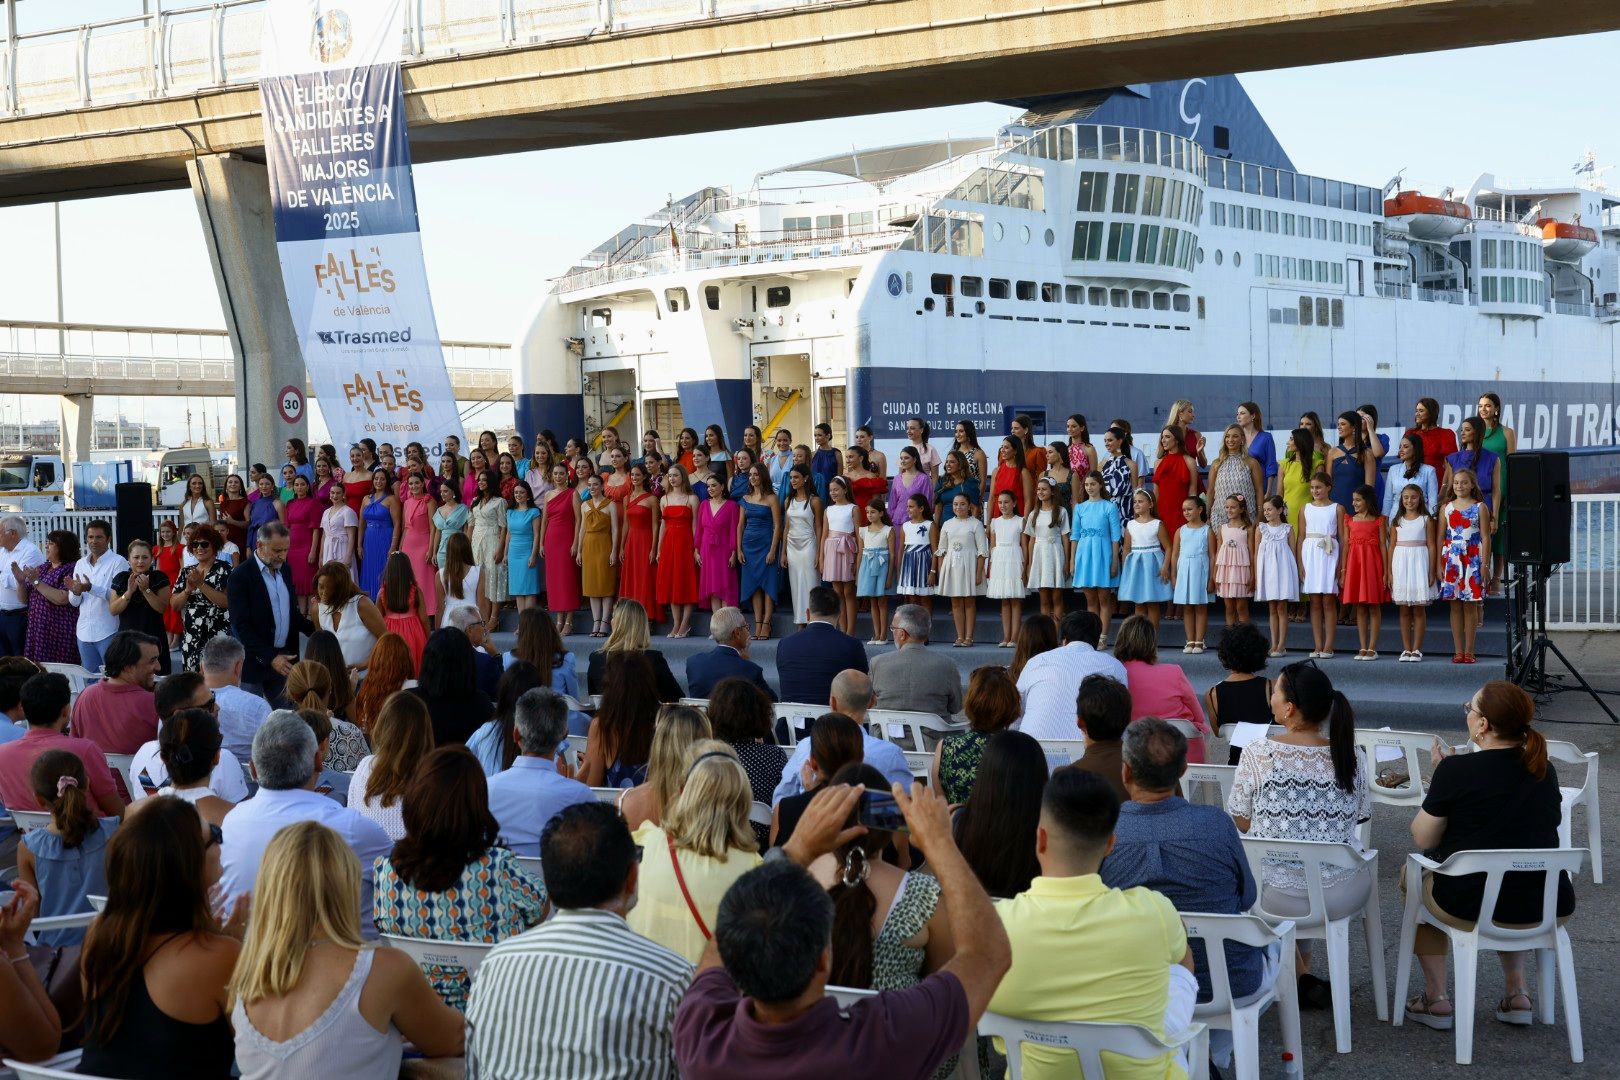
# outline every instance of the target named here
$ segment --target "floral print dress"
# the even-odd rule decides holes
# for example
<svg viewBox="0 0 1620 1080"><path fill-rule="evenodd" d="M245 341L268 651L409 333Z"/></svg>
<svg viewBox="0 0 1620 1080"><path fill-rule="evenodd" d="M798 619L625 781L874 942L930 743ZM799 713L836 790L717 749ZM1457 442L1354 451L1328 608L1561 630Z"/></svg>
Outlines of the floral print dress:
<svg viewBox="0 0 1620 1080"><path fill-rule="evenodd" d="M184 671L199 671L201 653L206 644L217 636L228 634L231 628L227 609L215 605L200 589L191 590L183 606L183 631L181 645ZM224 593L231 570L223 560L216 559L204 576L204 583L211 588Z"/></svg>
<svg viewBox="0 0 1620 1080"><path fill-rule="evenodd" d="M1480 502L1463 509L1455 503L1447 503L1442 515L1443 533L1440 551L1442 571L1439 592L1440 600L1481 601L1484 596L1482 557L1483 537L1480 522Z"/></svg>

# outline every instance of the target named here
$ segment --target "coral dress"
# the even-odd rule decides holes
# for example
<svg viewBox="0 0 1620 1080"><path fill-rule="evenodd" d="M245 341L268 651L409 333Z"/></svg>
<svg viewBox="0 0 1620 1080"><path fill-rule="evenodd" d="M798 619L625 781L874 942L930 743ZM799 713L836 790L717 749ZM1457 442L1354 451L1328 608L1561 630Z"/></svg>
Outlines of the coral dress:
<svg viewBox="0 0 1620 1080"><path fill-rule="evenodd" d="M185 551L181 545L176 544L166 547L159 546L153 548L153 555L158 567L169 579L171 583L178 582L181 577L181 569ZM183 632L182 616L180 610L171 607L166 610L163 617L165 628L169 633L178 634ZM243 546L243 559L252 553L252 549Z"/></svg>
<svg viewBox="0 0 1620 1080"><path fill-rule="evenodd" d="M1345 573L1341 599L1345 604L1381 604L1391 599L1385 583L1384 549L1383 544L1385 518L1379 516L1372 520L1349 519Z"/></svg>
<svg viewBox="0 0 1620 1080"><path fill-rule="evenodd" d="M379 596L376 602L383 616L387 632L398 634L406 643L412 662L413 676L420 677L421 661L426 642L426 630L415 610L415 598L419 595L419 591L413 584L411 594L412 602L410 610L400 613L389 611L385 596Z"/></svg>
<svg viewBox="0 0 1620 1080"><path fill-rule="evenodd" d="M544 562L547 608L554 613L570 613L579 608L581 599L578 569L571 554L576 528L578 501L571 488L563 488L553 492L546 500L542 540Z"/></svg>
<svg viewBox="0 0 1620 1080"><path fill-rule="evenodd" d="M701 504L697 512L696 545L701 564L699 570L699 596L706 605L710 598L718 596L722 606L737 606L739 598L737 569L731 565L731 558L736 553L738 523L741 512L736 503L726 499L718 504L712 499Z"/></svg>
<svg viewBox="0 0 1620 1080"><path fill-rule="evenodd" d="M1024 513L1024 495L1021 479L1021 471L1017 466L1004 464L997 466L993 476L989 500L992 514L999 515L999 494L1003 491L1010 491L1015 497L1015 513L1020 516Z"/></svg>
<svg viewBox="0 0 1620 1080"><path fill-rule="evenodd" d="M663 618L657 598L656 569L652 561L654 546L653 513L658 498L649 492L637 492L628 496L621 505L625 520L619 583L620 599L632 599L642 604L652 622L659 622Z"/></svg>
<svg viewBox="0 0 1620 1080"><path fill-rule="evenodd" d="M434 580L436 569L430 562L432 500L428 495L407 496L402 499L402 536L400 549L410 560L417 583L426 583ZM430 618L438 613L437 589L427 589L423 596L426 612Z"/></svg>
<svg viewBox="0 0 1620 1080"><path fill-rule="evenodd" d="M1192 477L1183 454L1172 454L1158 461L1153 476L1157 494L1157 508L1159 517L1172 541L1177 531L1186 523L1183 505L1190 493Z"/></svg>
<svg viewBox="0 0 1620 1080"><path fill-rule="evenodd" d="M319 562L311 562L314 534L320 524L325 507L313 496L291 500L286 507L286 515L290 538L288 562L292 575L294 593L300 597L311 595ZM314 551L315 559L319 560L319 553Z"/></svg>
<svg viewBox="0 0 1620 1080"><path fill-rule="evenodd" d="M694 511L691 506L671 504L662 508L662 534L661 548L656 567L656 598L659 605L672 604L695 604L699 598L698 573L695 558Z"/></svg>

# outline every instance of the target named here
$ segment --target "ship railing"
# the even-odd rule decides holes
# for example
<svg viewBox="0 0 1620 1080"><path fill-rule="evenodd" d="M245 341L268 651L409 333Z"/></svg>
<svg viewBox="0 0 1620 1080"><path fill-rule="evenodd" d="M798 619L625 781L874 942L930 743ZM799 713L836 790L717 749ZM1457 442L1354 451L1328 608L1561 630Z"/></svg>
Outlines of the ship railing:
<svg viewBox="0 0 1620 1080"><path fill-rule="evenodd" d="M1554 301L1551 309L1558 314L1577 316L1591 316L1595 313L1592 305L1583 303L1573 303Z"/></svg>
<svg viewBox="0 0 1620 1080"><path fill-rule="evenodd" d="M1420 301L1448 303L1461 306L1466 306L1468 299L1468 292L1464 289L1444 289L1420 286L1415 288L1413 295Z"/></svg>
<svg viewBox="0 0 1620 1080"><path fill-rule="evenodd" d="M731 238L705 234L701 245L672 250L664 237L664 251L646 257L597 268L571 272L555 279L555 291L566 293L618 282L693 269L820 258L843 257L896 247L913 235L913 230L884 227L844 229L839 237L810 235L798 230L759 237L753 233L745 243L735 243Z"/></svg>
<svg viewBox="0 0 1620 1080"><path fill-rule="evenodd" d="M1373 287L1375 292L1379 297L1399 299L1410 299L1412 295L1412 285L1396 283L1374 282Z"/></svg>

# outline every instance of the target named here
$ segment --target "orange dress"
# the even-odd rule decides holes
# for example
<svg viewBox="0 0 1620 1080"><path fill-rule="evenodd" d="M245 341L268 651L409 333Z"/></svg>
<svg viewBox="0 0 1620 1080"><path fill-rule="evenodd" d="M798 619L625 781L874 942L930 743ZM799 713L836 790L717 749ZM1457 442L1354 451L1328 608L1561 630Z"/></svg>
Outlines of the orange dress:
<svg viewBox="0 0 1620 1080"><path fill-rule="evenodd" d="M624 501L624 534L620 564L619 595L621 599L632 599L642 604L652 622L663 620L657 596L656 571L652 558L654 546L653 511L658 497L646 492L637 492Z"/></svg>

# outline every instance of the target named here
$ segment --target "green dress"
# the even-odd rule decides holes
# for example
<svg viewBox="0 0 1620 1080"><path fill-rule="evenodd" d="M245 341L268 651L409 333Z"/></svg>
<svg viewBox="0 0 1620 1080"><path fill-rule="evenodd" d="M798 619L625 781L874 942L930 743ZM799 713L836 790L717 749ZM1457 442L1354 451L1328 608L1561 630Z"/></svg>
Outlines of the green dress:
<svg viewBox="0 0 1620 1080"><path fill-rule="evenodd" d="M1500 498L1499 506L1507 506L1507 497L1506 484L1508 444L1505 428L1500 425L1487 431L1481 442L1482 448L1496 454L1501 464L1501 473L1499 486L1496 492ZM1492 539L1491 549L1493 554L1499 556L1505 554L1505 532L1495 518L1495 507L1493 507L1493 520L1496 524L1496 529ZM1442 496L1442 503L1449 496Z"/></svg>
<svg viewBox="0 0 1620 1080"><path fill-rule="evenodd" d="M971 794L978 767L989 737L985 732L971 731L948 735L942 741L940 753L940 790L949 804L958 805L967 803Z"/></svg>

